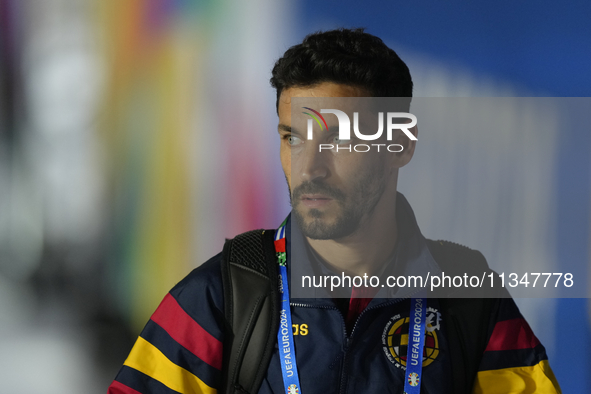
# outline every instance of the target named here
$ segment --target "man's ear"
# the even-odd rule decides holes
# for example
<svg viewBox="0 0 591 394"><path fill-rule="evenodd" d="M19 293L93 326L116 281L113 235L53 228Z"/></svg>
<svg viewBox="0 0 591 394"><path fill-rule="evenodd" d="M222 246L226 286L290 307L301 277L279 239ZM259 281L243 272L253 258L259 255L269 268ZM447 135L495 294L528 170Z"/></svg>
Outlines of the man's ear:
<svg viewBox="0 0 591 394"><path fill-rule="evenodd" d="M406 165L410 161L413 156L417 140L411 140L405 133L400 130L397 130L393 137L392 144L397 144L402 146L402 150L399 152L393 154L392 161L393 168L400 168ZM416 125L408 129L414 136L418 138L418 129Z"/></svg>

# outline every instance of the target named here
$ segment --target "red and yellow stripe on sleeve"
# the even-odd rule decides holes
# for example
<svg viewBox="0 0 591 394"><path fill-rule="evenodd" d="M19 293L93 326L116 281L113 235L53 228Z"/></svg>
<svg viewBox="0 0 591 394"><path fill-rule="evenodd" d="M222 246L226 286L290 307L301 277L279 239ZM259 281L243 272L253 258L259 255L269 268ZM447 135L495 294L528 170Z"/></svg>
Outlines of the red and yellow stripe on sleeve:
<svg viewBox="0 0 591 394"><path fill-rule="evenodd" d="M535 393L561 393L560 388L549 365L544 347L535 336L528 324L522 317L497 322L487 345L473 389L473 394L503 394L518 393L522 394Z"/></svg>
<svg viewBox="0 0 591 394"><path fill-rule="evenodd" d="M222 342L213 336L186 313L173 296L168 293L142 332L123 366L109 390L109 394L185 393L210 394L217 393L222 365Z"/></svg>

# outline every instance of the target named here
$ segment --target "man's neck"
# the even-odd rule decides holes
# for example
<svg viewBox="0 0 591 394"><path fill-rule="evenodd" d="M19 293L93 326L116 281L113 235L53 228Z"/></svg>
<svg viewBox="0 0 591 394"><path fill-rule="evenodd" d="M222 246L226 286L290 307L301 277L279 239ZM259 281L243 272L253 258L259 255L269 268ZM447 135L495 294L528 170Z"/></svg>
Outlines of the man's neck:
<svg viewBox="0 0 591 394"><path fill-rule="evenodd" d="M316 240L305 237L312 249L332 268L337 272L342 271L346 274L363 276L365 273L369 276L381 273L385 263L389 261L395 250L398 234L396 221L395 196L393 200L388 201L386 206L381 207L377 206L371 217L361 223L360 227L352 235L336 240Z"/></svg>

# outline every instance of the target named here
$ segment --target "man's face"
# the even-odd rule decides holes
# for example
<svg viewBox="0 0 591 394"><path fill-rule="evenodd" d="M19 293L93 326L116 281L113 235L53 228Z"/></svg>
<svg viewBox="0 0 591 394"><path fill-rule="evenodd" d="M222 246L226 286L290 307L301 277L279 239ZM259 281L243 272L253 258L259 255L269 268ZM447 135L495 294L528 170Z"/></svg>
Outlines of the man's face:
<svg viewBox="0 0 591 394"><path fill-rule="evenodd" d="M322 83L309 87L298 87L284 90L280 97L278 110L279 116L279 132L281 139L280 155L283 168L288 183L294 216L306 236L312 239L340 239L354 233L364 221L368 220L374 213L374 209L383 196L385 188L392 179L391 157L395 153L364 153L329 150L319 151L319 144L339 144L344 147L357 141L342 142L338 140L338 123L335 116L327 115L328 130L315 129L313 140L307 140L305 121L292 123L291 102L292 97L368 97L367 91L356 87L332 83ZM294 114L294 118L300 114Z"/></svg>

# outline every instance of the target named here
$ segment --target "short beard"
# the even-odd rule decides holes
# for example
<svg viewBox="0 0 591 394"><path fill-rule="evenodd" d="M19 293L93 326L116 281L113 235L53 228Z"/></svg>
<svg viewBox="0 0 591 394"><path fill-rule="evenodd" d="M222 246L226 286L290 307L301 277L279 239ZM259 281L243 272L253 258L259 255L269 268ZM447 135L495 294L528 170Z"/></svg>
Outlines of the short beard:
<svg viewBox="0 0 591 394"><path fill-rule="evenodd" d="M380 169L373 171L355 186L350 195L346 195L340 190L327 185L320 181L305 182L294 189L293 193L290 192L290 202L292 206L292 213L303 234L310 239L319 240L340 239L351 235L358 230L362 219L371 216L385 189L385 182L383 178L384 170ZM341 208L341 213L331 225L323 220L324 213L317 209L308 210L308 217L313 217L312 221L306 222L305 218L298 209L302 194L323 194L335 200Z"/></svg>

